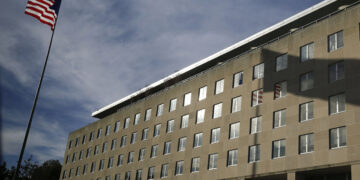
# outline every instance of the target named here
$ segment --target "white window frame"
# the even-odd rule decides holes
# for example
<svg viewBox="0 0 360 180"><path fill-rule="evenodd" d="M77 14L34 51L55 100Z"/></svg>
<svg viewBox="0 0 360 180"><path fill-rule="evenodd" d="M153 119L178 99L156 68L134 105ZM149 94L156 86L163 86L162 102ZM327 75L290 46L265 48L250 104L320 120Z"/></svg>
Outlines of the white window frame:
<svg viewBox="0 0 360 180"><path fill-rule="evenodd" d="M118 122L115 122L114 131L115 133L119 131L120 127L120 121L116 121Z"/></svg>
<svg viewBox="0 0 360 180"><path fill-rule="evenodd" d="M282 110L275 111L273 115L274 115L273 122L273 128L278 128L282 127L286 125L286 109L280 109Z"/></svg>
<svg viewBox="0 0 360 180"><path fill-rule="evenodd" d="M193 148L197 148L202 146L202 137L203 133L198 133L194 134L194 139Z"/></svg>
<svg viewBox="0 0 360 180"><path fill-rule="evenodd" d="M181 175L183 174L184 168L184 162L182 159L181 161L177 161L176 164L175 174L176 176Z"/></svg>
<svg viewBox="0 0 360 180"><path fill-rule="evenodd" d="M131 139L130 144L132 144L136 143L137 133L138 132L133 132L131 136Z"/></svg>
<svg viewBox="0 0 360 180"><path fill-rule="evenodd" d="M286 156L286 140L284 139L279 139L281 140L277 140L273 141L272 146L272 158L274 159L281 158ZM282 155L281 151L282 153L281 148L282 143L284 146L284 151ZM277 149L278 151L275 150Z"/></svg>
<svg viewBox="0 0 360 180"><path fill-rule="evenodd" d="M211 129L211 135L210 142L211 144L218 143L220 140L220 129L219 127L217 128Z"/></svg>
<svg viewBox="0 0 360 180"><path fill-rule="evenodd" d="M240 136L240 122L236 122L229 125L229 139L233 139L241 137Z"/></svg>
<svg viewBox="0 0 360 180"><path fill-rule="evenodd" d="M186 149L186 144L187 138L185 137L181 137L183 138L179 138L178 145L178 152L185 151Z"/></svg>
<svg viewBox="0 0 360 180"><path fill-rule="evenodd" d="M255 117L251 118L250 127L250 134L254 134L258 133L262 131L262 116L257 116L259 117Z"/></svg>
<svg viewBox="0 0 360 180"><path fill-rule="evenodd" d="M308 102L305 103L301 104L300 103L299 110L299 116L300 122L304 122L310 120L312 120L314 117L314 102L312 101ZM306 109L305 110L305 116L304 118L306 119L302 119L302 108Z"/></svg>
<svg viewBox="0 0 360 180"><path fill-rule="evenodd" d="M176 120L168 120L167 123L167 127L166 132L169 133L173 132L174 131L175 121Z"/></svg>
<svg viewBox="0 0 360 180"><path fill-rule="evenodd" d="M276 83L274 89L275 89L274 94L274 98L277 99L285 97L287 93L287 81L281 81L283 82Z"/></svg>
<svg viewBox="0 0 360 180"><path fill-rule="evenodd" d="M154 126L154 130L153 137L155 137L160 136L161 130L161 124L157 124Z"/></svg>
<svg viewBox="0 0 360 180"><path fill-rule="evenodd" d="M310 43L300 47L300 61L301 63L305 62L314 58L314 43L312 42ZM304 54L303 52L304 50Z"/></svg>
<svg viewBox="0 0 360 180"><path fill-rule="evenodd" d="M175 99L171 99L169 105L170 103L169 108L169 112L175 111L176 110L177 102L177 98L173 98Z"/></svg>
<svg viewBox="0 0 360 180"><path fill-rule="evenodd" d="M223 92L224 92L224 79L222 79L215 82L215 95L219 94Z"/></svg>
<svg viewBox="0 0 360 180"><path fill-rule="evenodd" d="M299 154L301 154L310 153L314 151L314 137L314 133L310 133L308 134L300 135L299 138ZM304 145L305 147L305 151L302 151L302 140L303 136L305 139ZM312 142L313 144L309 144Z"/></svg>
<svg viewBox="0 0 360 180"><path fill-rule="evenodd" d="M148 138L148 136L149 128L144 128L142 131L142 140L147 140Z"/></svg>
<svg viewBox="0 0 360 180"><path fill-rule="evenodd" d="M142 148L139 150L139 154L138 161L143 161L145 157L146 152L146 148Z"/></svg>
<svg viewBox="0 0 360 180"><path fill-rule="evenodd" d="M240 96L232 98L231 109L231 113L233 113L241 111L242 96Z"/></svg>
<svg viewBox="0 0 360 180"><path fill-rule="evenodd" d="M200 157L194 157L193 159L192 157L191 164L191 173L199 172L200 168Z"/></svg>
<svg viewBox="0 0 360 180"><path fill-rule="evenodd" d="M209 155L208 165L208 169L210 170L217 169L218 165L217 167L218 161L218 154L216 153L212 154Z"/></svg>
<svg viewBox="0 0 360 180"><path fill-rule="evenodd" d="M127 135L124 135L123 137L122 135L120 147L125 147L126 145L126 143Z"/></svg>
<svg viewBox="0 0 360 180"><path fill-rule="evenodd" d="M203 86L205 87L201 87L199 90L199 94L198 101L202 101L202 100L206 99L207 95L207 86Z"/></svg>
<svg viewBox="0 0 360 180"><path fill-rule="evenodd" d="M213 107L213 119L220 118L222 115L222 103L217 103L219 104L215 104Z"/></svg>
<svg viewBox="0 0 360 180"><path fill-rule="evenodd" d="M276 67L275 71L278 72L284 70L288 68L288 55L287 53L282 55L281 55L277 57L276 58Z"/></svg>
<svg viewBox="0 0 360 180"><path fill-rule="evenodd" d="M329 114L332 115L337 114L343 112L347 111L346 110L346 97L345 93L340 93L342 94L338 94L331 96L329 96ZM333 113L332 109L334 109L331 107L335 106L335 110ZM343 104L341 107L342 102ZM342 106L343 108L343 109L341 108Z"/></svg>
<svg viewBox="0 0 360 180"><path fill-rule="evenodd" d="M259 144L255 144L257 145L249 146L249 158L248 162L250 163L254 163L260 161L260 146Z"/></svg>
<svg viewBox="0 0 360 180"><path fill-rule="evenodd" d="M314 72L312 71L305 73L301 75L300 76L300 81L299 86L300 84L300 90L301 92L309 90L314 88L315 83L314 80Z"/></svg>
<svg viewBox="0 0 360 180"><path fill-rule="evenodd" d="M171 143L172 145L171 141L168 141L164 143L164 148L163 155L166 155L171 153Z"/></svg>
<svg viewBox="0 0 360 180"><path fill-rule="evenodd" d="M196 124L199 124L204 122L205 120L205 109L200 109L202 110L198 110L197 113L196 120Z"/></svg>
<svg viewBox="0 0 360 180"><path fill-rule="evenodd" d="M151 115L152 109L150 108L151 109L147 109L145 113L145 121L147 121L151 119Z"/></svg>
<svg viewBox="0 0 360 180"><path fill-rule="evenodd" d="M233 88L239 87L239 86L243 84L243 72L237 72L239 73L235 73L233 76Z"/></svg>
<svg viewBox="0 0 360 180"><path fill-rule="evenodd" d="M184 107L190 105L191 103L191 92L190 92L188 94L187 92L184 96L184 98L183 105Z"/></svg>
<svg viewBox="0 0 360 180"><path fill-rule="evenodd" d="M252 107L254 107L262 104L263 102L263 89L257 89L259 90L252 91Z"/></svg>
<svg viewBox="0 0 360 180"><path fill-rule="evenodd" d="M162 164L161 169L161 171L160 178L164 178L168 177L168 174L169 164Z"/></svg>
<svg viewBox="0 0 360 180"><path fill-rule="evenodd" d="M260 64L253 66L253 80L260 79L264 77L264 63L260 63Z"/></svg>
<svg viewBox="0 0 360 180"><path fill-rule="evenodd" d="M340 31L339 31L335 33L329 35L328 38L328 52L331 52L343 47L344 45L344 31L342 30ZM332 37L334 38L334 42L331 42ZM341 36L341 39L338 37Z"/></svg>
<svg viewBox="0 0 360 180"><path fill-rule="evenodd" d="M328 70L328 75L329 83L332 83L336 81L341 80L345 78L345 66L344 61L340 61L329 65Z"/></svg>
<svg viewBox="0 0 360 180"><path fill-rule="evenodd" d="M232 149L234 150L229 150L227 154L227 166L234 166L238 164L238 150L236 149Z"/></svg>
<svg viewBox="0 0 360 180"><path fill-rule="evenodd" d="M164 110L164 104L159 104L157 107L157 115L156 113L157 117L158 117L162 115Z"/></svg>
<svg viewBox="0 0 360 180"><path fill-rule="evenodd" d="M346 126L342 126L342 127L333 128L329 130L329 143L330 149L335 149L345 147L347 146L347 133ZM335 132L335 136L336 142L335 146L332 146L332 139L333 137L331 132L333 131ZM341 130L345 132L345 137L341 137L341 132L340 132ZM341 138L343 138L345 142L344 143L346 144L341 145Z"/></svg>
<svg viewBox="0 0 360 180"><path fill-rule="evenodd" d="M151 145L151 149L150 158L154 158L157 157L158 153L158 145L157 144L152 146Z"/></svg>
<svg viewBox="0 0 360 180"><path fill-rule="evenodd" d="M134 162L134 151L132 151L128 153L128 159L127 163L129 164Z"/></svg>
<svg viewBox="0 0 360 180"><path fill-rule="evenodd" d="M135 114L134 119L134 125L136 125L140 122L140 118L141 114L140 113L136 113L138 114Z"/></svg>
<svg viewBox="0 0 360 180"><path fill-rule="evenodd" d="M187 115L183 115L181 118L181 123L180 128L182 129L183 128L187 128L189 123L189 114L185 114Z"/></svg>
<svg viewBox="0 0 360 180"><path fill-rule="evenodd" d="M129 128L130 121L130 117L126 117L128 118L125 118L124 123L124 127L122 128L126 129Z"/></svg>

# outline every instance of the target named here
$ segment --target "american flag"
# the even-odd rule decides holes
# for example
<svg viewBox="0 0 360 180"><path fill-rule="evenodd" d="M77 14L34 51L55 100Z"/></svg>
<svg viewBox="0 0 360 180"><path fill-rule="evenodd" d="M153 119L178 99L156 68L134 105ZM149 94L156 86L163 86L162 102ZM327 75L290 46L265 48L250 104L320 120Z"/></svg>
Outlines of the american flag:
<svg viewBox="0 0 360 180"><path fill-rule="evenodd" d="M61 0L28 0L28 2L26 6L25 13L36 18L37 19L41 22L50 26L53 31L54 29L55 23L56 21L60 6L61 2Z"/></svg>

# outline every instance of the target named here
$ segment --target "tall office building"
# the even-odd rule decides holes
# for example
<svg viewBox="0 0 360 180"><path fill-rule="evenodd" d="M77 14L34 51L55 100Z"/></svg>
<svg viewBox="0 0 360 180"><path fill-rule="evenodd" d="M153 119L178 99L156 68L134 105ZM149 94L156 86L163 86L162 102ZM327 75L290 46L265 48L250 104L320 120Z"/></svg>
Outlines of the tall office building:
<svg viewBox="0 0 360 180"><path fill-rule="evenodd" d="M360 180L360 29L360 1L344 0L326 0L256 34L146 87L130 95L96 111L91 116L100 119L69 134L61 175L61 179L125 180L144 179L210 179L293 180Z"/></svg>

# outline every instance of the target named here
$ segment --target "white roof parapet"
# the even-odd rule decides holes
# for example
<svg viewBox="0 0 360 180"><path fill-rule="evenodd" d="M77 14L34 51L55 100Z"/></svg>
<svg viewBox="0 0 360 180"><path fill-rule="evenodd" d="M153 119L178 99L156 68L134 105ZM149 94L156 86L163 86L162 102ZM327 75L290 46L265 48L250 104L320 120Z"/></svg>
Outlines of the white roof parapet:
<svg viewBox="0 0 360 180"><path fill-rule="evenodd" d="M143 88L125 97L106 106L92 113L93 118L94 117L101 113L122 103L140 94L145 92L150 89L158 86L169 80L179 76L187 72L208 62L229 52L263 36L290 23L301 18L332 3L338 0L325 0L321 2L296 14L280 22L261 31L245 39L226 48L205 58L170 75Z"/></svg>

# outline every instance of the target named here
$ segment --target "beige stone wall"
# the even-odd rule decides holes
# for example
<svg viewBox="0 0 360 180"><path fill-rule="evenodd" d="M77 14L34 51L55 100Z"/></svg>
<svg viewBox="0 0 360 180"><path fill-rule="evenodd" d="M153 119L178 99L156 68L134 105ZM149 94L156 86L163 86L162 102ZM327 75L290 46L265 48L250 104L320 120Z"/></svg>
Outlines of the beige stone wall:
<svg viewBox="0 0 360 180"><path fill-rule="evenodd" d="M131 171L131 179L135 178L136 169L143 169L142 179L146 179L149 166L155 166L155 179L160 179L161 164L169 163L170 167L168 174L169 179L220 179L279 173L330 166L347 165L360 162L360 82L360 50L359 31L360 7L359 5L303 29L270 44L224 63L168 88L156 94L121 109L118 112L73 132L69 136L69 141L86 134L88 138L91 131L95 132L94 142L89 141L71 149L66 149L63 168L68 173L70 168L74 168L72 179L95 179L99 177L103 179L109 174L113 180L116 173L120 173L123 180L126 171ZM347 146L339 149L329 149L329 129L346 125L347 131ZM346 93L346 111L335 115L329 115L328 104L329 96L342 92ZM345 63L345 79L332 83L328 83L328 65L343 59ZM299 155L299 134L314 133L315 152ZM344 31L344 47L332 52L327 52L327 36L340 30ZM299 104L309 101L314 101L314 119L306 122L299 123ZM299 75L309 71L314 71L315 84L313 89L303 92L299 92ZM315 59L304 63L299 62L299 47L314 41L315 49ZM272 159L272 141L286 138L286 156L282 158ZM286 109L286 126L273 129L273 112L281 109ZM288 92L286 96L280 99L274 99L274 84L284 80L288 82ZM289 57L287 69L280 72L275 72L275 57L288 52ZM264 103L258 106L251 108L251 91L264 88ZM250 118L262 115L262 132L255 134L249 134ZM250 145L260 144L260 161L255 163L248 163L248 150ZM257 80L252 80L253 66L265 62L265 78ZM229 167L226 166L227 151L238 148L238 165ZM240 138L229 140L229 124L240 121ZM219 153L218 168L214 170L208 170L208 154ZM231 113L231 99L238 96L242 96L242 108L240 112ZM245 72L243 84L236 88L232 88L233 74L241 71ZM217 127L221 128L220 143L210 144L210 130ZM66 156L77 152L77 159L80 150L84 150L84 159L65 164ZM185 160L184 173L180 176L174 176L175 163L180 160ZM223 103L222 116L216 119L212 118L213 104ZM202 146L198 148L192 148L194 133L203 132ZM190 173L192 157L200 157L200 171L196 173ZM195 124L196 110L206 109L205 122L200 124ZM225 79L224 93L214 95L215 81ZM177 153L178 139L182 137L187 137L186 151ZM190 114L189 127L184 129L180 129L181 115ZM207 86L207 98L199 103L198 98L199 88ZM167 120L175 119L175 131L167 135L166 130ZM172 141L171 151L170 155L162 155L165 141ZM183 97L188 92L192 93L191 105L183 107ZM159 144L158 157L150 158L151 145ZM177 97L177 111L169 112L169 101ZM165 105L163 116L155 117L157 105L162 103ZM149 128L149 139L141 142L141 133L144 128ZM157 137L152 136L155 125L161 123L161 135ZM146 148L145 161L138 162L139 149ZM131 151L135 152L134 163L127 164L127 154ZM118 154L124 154L124 164L120 167L116 166ZM149 108L153 109L150 121L144 121L145 111ZM139 125L133 126L135 113L141 113L141 119ZM121 120L121 127L119 132L113 133L114 122ZM119 147L122 135L127 135L127 144L125 148ZM115 137L119 141L115 151L110 151L111 142ZM137 140L135 144L130 144L130 137L132 132L137 132ZM129 128L123 130L124 118L131 117ZM108 158L114 156L114 165L111 169L107 169ZM101 153L102 143L108 141L108 153ZM105 159L105 169L99 172L98 168L100 159ZM103 128L103 134L100 139L96 139L97 128ZM105 125L111 125L111 135L105 136ZM94 157L93 153L95 145L100 145L100 153ZM92 153L89 159L85 158L87 147L92 147ZM82 175L83 164L89 164L87 175ZM89 173L93 160L97 165L95 173ZM75 177L76 166L81 166L81 175Z"/></svg>

